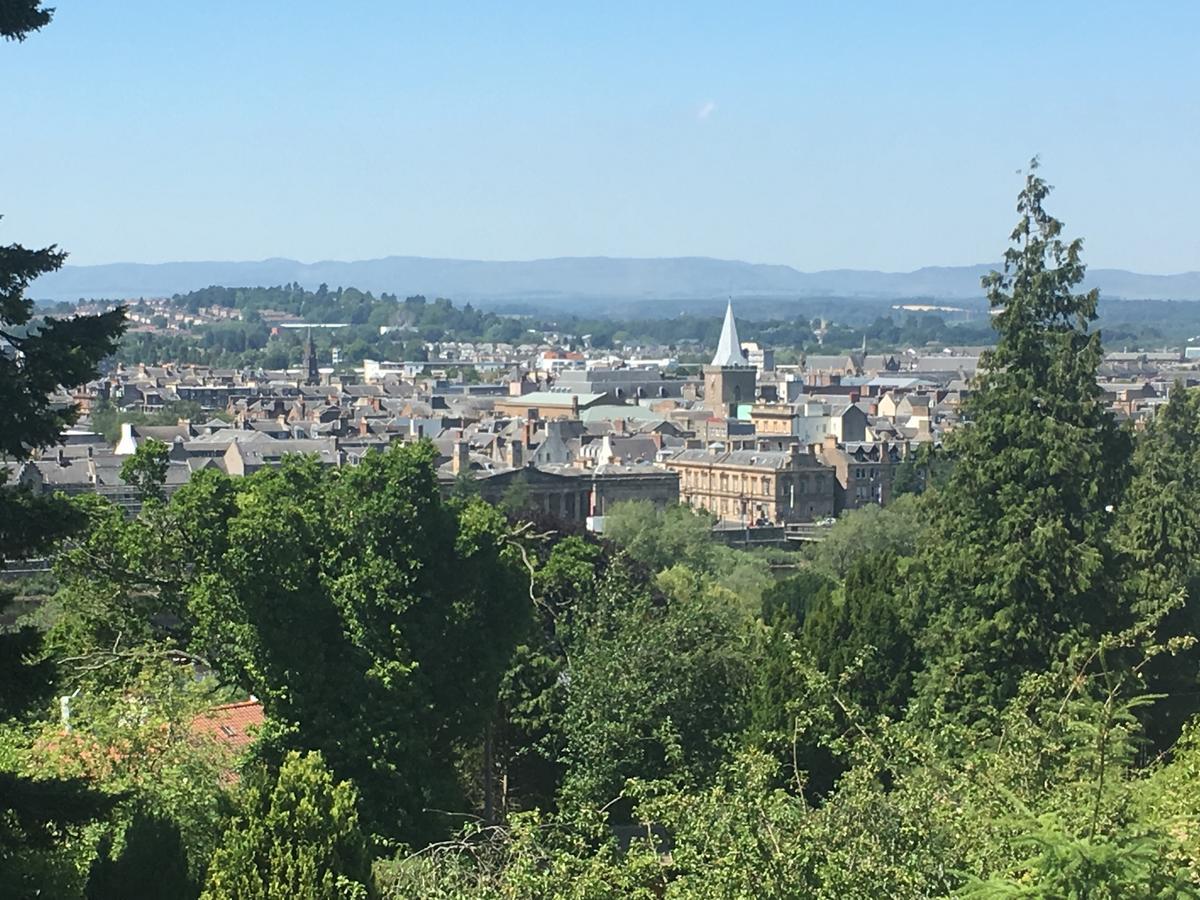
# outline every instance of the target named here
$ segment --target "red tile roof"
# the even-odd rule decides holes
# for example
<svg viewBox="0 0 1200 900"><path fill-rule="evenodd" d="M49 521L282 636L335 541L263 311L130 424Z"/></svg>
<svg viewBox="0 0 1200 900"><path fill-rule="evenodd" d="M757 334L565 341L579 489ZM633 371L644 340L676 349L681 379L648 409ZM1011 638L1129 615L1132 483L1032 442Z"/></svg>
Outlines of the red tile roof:
<svg viewBox="0 0 1200 900"><path fill-rule="evenodd" d="M214 707L195 717L192 722L192 731L197 734L206 734L231 747L240 748L252 743L258 730L264 722L264 715L261 702L252 699L242 702L222 705Z"/></svg>

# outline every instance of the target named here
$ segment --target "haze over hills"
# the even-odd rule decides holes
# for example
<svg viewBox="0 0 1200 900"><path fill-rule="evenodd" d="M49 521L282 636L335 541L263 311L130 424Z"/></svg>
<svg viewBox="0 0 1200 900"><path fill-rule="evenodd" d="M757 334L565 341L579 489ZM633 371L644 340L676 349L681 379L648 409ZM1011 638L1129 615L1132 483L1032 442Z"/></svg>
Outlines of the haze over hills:
<svg viewBox="0 0 1200 900"><path fill-rule="evenodd" d="M174 262L158 264L121 263L89 266L69 266L35 281L29 295L42 300L167 296L212 285L255 286L297 282L310 290L322 283L401 295L445 296L462 302L529 300L567 303L586 300L697 299L734 295L763 297L816 296L965 299L982 297L979 278L994 266L927 267L900 273L847 269L805 272L786 266L699 257L647 258L572 257L523 261L486 261L394 256L372 260L305 263L281 258L250 262ZM1096 286L1107 298L1200 300L1200 272L1152 276L1118 269L1090 269L1087 286Z"/></svg>

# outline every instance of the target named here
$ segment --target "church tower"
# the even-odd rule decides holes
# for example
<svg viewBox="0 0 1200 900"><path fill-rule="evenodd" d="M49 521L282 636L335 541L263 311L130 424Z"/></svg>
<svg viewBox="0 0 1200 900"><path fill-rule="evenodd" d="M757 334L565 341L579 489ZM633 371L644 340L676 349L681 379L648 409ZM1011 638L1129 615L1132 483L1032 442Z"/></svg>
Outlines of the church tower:
<svg viewBox="0 0 1200 900"><path fill-rule="evenodd" d="M308 330L307 343L303 360L304 370L306 374L305 383L308 386L316 386L320 384L320 376L315 345L310 327Z"/></svg>
<svg viewBox="0 0 1200 900"><path fill-rule="evenodd" d="M705 395L705 404L717 417L736 418L738 404L753 403L756 392L756 370L748 362L741 349L730 300L725 316L717 351L710 365L704 367Z"/></svg>

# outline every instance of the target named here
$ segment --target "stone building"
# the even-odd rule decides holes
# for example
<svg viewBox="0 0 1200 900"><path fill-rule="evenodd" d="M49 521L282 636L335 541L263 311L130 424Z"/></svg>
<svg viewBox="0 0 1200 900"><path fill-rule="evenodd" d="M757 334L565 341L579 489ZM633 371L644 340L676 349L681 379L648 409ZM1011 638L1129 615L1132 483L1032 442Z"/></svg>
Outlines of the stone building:
<svg viewBox="0 0 1200 900"><path fill-rule="evenodd" d="M813 455L834 469L837 485L835 510L838 514L847 509L856 509L873 504L885 505L891 500L894 475L905 454L904 446L884 440L873 442L850 442L841 447L831 434L820 444L812 445Z"/></svg>
<svg viewBox="0 0 1200 900"><path fill-rule="evenodd" d="M833 469L794 443L786 450L733 450L697 449L681 451L663 462L666 468L679 474L680 501L696 509L705 509L724 520L748 524L780 524L816 521L835 514L836 481Z"/></svg>

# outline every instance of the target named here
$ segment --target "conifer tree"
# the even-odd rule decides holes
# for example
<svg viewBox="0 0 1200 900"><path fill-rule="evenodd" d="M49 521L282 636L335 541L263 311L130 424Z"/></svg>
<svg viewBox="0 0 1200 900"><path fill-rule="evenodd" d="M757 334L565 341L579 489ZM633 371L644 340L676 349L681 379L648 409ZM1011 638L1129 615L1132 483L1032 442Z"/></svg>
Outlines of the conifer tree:
<svg viewBox="0 0 1200 900"><path fill-rule="evenodd" d="M1123 586L1135 614L1156 618L1165 603L1179 604L1158 623L1158 639L1181 644L1177 653L1160 654L1144 668L1150 691L1165 696L1155 704L1147 722L1147 732L1161 748L1177 738L1182 724L1200 708L1200 646L1181 646L1200 632L1200 393L1176 383L1165 406L1160 410L1139 439L1133 461L1133 479L1119 510L1115 541L1125 556L1126 576Z"/></svg>
<svg viewBox="0 0 1200 900"><path fill-rule="evenodd" d="M365 900L369 895L370 863L357 815L357 793L350 781L335 782L318 752L288 754L274 781L259 777L246 786L243 806L226 833L224 845L213 855L203 899L232 898L239 900L279 900L303 897L315 900Z"/></svg>
<svg viewBox="0 0 1200 900"><path fill-rule="evenodd" d="M1012 695L1023 673L1044 667L1079 639L1112 625L1118 613L1115 564L1107 533L1128 469L1129 441L1106 409L1096 378L1102 355L1099 333L1089 327L1096 317L1098 292L1077 292L1085 274L1081 239L1065 241L1062 224L1043 207L1051 188L1039 174L1035 158L1018 199L1018 219L1002 269L984 277L997 335L997 346L985 356L976 389L964 407L968 423L950 444L957 465L934 499L931 535L914 585L925 625L923 696L972 717Z"/></svg>

